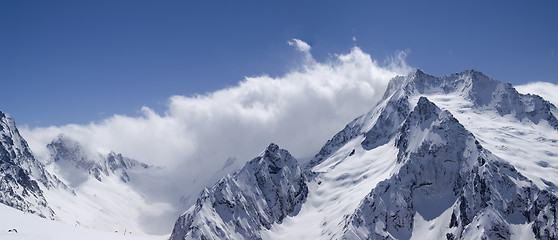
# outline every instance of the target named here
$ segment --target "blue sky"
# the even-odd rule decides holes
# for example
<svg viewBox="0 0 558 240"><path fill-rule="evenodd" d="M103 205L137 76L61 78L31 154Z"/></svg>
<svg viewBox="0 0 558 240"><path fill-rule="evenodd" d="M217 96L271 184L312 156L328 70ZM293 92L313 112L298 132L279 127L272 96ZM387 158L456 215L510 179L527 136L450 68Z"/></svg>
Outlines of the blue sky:
<svg viewBox="0 0 558 240"><path fill-rule="evenodd" d="M0 1L0 110L9 113L20 125L26 124L32 127L100 121L114 114L137 115L142 106L147 106L160 113L165 113L170 95L192 96L234 86L246 76L270 75L281 76L298 66L304 60L300 53L286 43L292 38L300 39L311 45L313 57L318 61L330 60L333 54L347 54L355 45L381 62L399 50L408 51L406 61L409 65L434 75L443 75L469 69L477 69L496 79L517 84L535 81L558 82L558 1L552 1L253 1Z"/></svg>

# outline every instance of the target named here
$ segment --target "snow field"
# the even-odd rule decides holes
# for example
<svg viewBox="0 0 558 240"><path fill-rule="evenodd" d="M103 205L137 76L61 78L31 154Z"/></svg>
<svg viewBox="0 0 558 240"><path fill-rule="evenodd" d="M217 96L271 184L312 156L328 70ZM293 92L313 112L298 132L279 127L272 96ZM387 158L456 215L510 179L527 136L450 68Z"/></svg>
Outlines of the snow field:
<svg viewBox="0 0 558 240"><path fill-rule="evenodd" d="M138 236L132 232L128 231L124 236L124 227L117 232L104 232L72 225L58 221L41 218L35 215L22 212L7 206L0 204L0 239L5 240L33 240L37 239L44 240L74 240L78 239L83 240L152 240L157 238L150 238ZM8 231L16 228L17 233Z"/></svg>

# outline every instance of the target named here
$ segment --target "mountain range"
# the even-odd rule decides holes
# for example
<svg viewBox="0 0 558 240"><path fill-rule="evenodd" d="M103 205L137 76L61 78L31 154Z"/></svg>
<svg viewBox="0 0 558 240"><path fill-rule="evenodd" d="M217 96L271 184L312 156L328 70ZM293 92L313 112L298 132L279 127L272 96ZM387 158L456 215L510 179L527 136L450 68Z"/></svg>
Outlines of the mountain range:
<svg viewBox="0 0 558 240"><path fill-rule="evenodd" d="M437 78L418 70L407 76L394 78L389 84L382 101L369 112L357 118L329 140L308 164L302 166L285 151L272 144L257 158L247 163L245 167L204 191L193 206L177 220L170 239L554 239L558 238L556 188L558 172L556 155L558 134L557 108L537 95L520 94L510 85L491 79L478 71L467 71ZM253 181L263 174L270 175L263 181ZM300 192L295 201L283 201ZM262 168L251 168L256 161ZM278 217L268 213L279 213Z"/></svg>
<svg viewBox="0 0 558 240"><path fill-rule="evenodd" d="M39 161L18 131L12 119L0 112L0 181L0 202L13 208L72 224L101 229L125 228L135 232L149 233L152 222L140 222L140 215L161 216L160 212L185 211L175 222L169 239L479 239L558 239L558 195L558 108L539 96L519 93L512 85L500 82L474 70L438 77L417 70L406 76L398 76L390 81L381 101L369 111L349 123L329 140L309 161L299 161L286 150L272 143L259 155L228 175L202 191L192 207L173 205L157 199L152 189L163 188L156 183L163 167L148 165L116 153L91 153L81 143L61 134L46 146L50 154L47 160Z"/></svg>

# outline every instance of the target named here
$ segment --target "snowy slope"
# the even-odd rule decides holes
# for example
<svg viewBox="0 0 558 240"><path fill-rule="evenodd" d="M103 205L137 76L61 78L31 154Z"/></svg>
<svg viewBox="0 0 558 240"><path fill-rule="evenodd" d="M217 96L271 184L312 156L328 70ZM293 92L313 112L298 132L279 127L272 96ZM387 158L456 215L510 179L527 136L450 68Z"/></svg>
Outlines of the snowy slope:
<svg viewBox="0 0 558 240"><path fill-rule="evenodd" d="M331 158L327 161L314 168L316 174L308 184L309 188L308 198L301 208L300 212L294 217L285 219L282 224L274 224L270 231L263 231L262 235L264 239L330 239L338 235L342 230L345 215L352 213L359 203L359 199L363 199L378 182L388 177L400 167L395 161L390 161L397 156L397 150L391 142L370 151L365 151L358 143L354 149L352 144L358 142L363 138L357 138L350 142L346 147L339 150L336 158Z"/></svg>
<svg viewBox="0 0 558 240"><path fill-rule="evenodd" d="M167 227L172 223L159 220L167 217L168 212L174 213L174 208L167 202L163 202L151 199L142 189L159 187L156 182L148 180L162 170L159 168L147 165L112 152L106 155L87 153L81 144L65 136L59 136L46 146L50 152L50 158L47 162L46 168L52 173L57 175L63 181L73 188L71 192L63 189L53 189L45 190L44 194L51 207L56 213L56 218L70 224L77 224L83 227L94 228L104 231L111 231L126 228L138 235L160 237L168 236L166 232L159 232L153 229L160 229L159 224L164 223ZM149 218L151 221L142 221Z"/></svg>
<svg viewBox="0 0 558 240"><path fill-rule="evenodd" d="M132 230L132 232L123 228L117 230L119 232L106 232L98 231L47 219L38 217L31 214L25 214L18 210L8 207L4 205L0 205L0 233L0 239L5 240L29 240L33 239L50 240L73 240L77 239L84 240L98 240L102 239L121 240L148 240L154 238L148 238L137 236ZM17 233L8 231L16 228ZM123 235L125 230L127 234Z"/></svg>

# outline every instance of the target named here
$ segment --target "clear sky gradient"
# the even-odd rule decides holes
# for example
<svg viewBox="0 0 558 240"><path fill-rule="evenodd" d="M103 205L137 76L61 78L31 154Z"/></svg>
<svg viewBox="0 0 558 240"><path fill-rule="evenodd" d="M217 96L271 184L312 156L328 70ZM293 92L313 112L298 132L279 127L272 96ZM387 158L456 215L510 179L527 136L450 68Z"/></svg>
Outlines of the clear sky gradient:
<svg viewBox="0 0 558 240"><path fill-rule="evenodd" d="M408 51L407 64L434 75L443 75L470 69L480 70L493 78L514 84L521 84L534 81L558 82L558 1L257 1L12 1L0 0L0 110L9 113L20 124L26 124L32 127L98 121L114 114L136 115L141 106L148 106L156 111L164 112L169 96L202 94L235 85L246 76L267 75L280 76L296 66L302 59L301 54L286 43L294 37L312 45L312 54L319 61L324 61L333 54L349 52L355 44L375 59L384 60L398 50Z"/></svg>

